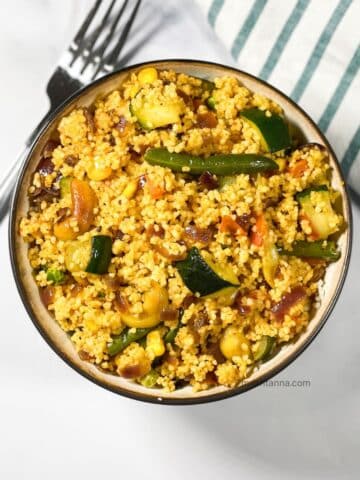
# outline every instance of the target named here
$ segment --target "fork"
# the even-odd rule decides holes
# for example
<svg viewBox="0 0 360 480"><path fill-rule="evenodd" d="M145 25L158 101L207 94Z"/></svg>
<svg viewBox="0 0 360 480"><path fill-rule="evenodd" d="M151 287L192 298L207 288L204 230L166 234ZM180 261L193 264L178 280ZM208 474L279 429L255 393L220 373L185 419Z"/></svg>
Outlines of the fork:
<svg viewBox="0 0 360 480"><path fill-rule="evenodd" d="M23 149L0 183L0 223L5 217L9 208L11 196L20 167L25 159L36 136L46 122L48 115L58 107L69 96L88 83L101 76L114 70L140 6L142 0L133 0L131 5L128 9L129 0L111 0L110 4L104 5L103 0L96 0L68 48L61 57L57 67L48 81L46 90L50 104L49 111L28 138ZM123 27L120 35L116 38L116 29L125 14L128 14L128 18ZM101 17L100 23L89 32L91 25L94 25L96 16ZM100 16L103 5L105 11Z"/></svg>

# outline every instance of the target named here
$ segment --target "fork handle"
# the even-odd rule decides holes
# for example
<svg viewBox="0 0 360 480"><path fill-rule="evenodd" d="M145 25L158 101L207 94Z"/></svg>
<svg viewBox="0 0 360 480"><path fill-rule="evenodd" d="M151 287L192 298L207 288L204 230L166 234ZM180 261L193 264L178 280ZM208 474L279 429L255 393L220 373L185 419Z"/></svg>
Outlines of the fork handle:
<svg viewBox="0 0 360 480"><path fill-rule="evenodd" d="M4 219L9 210L10 202L12 194L20 167L25 159L29 150L29 146L27 144L26 146L17 157L13 165L11 165L4 177L2 179L0 185L0 224Z"/></svg>
<svg viewBox="0 0 360 480"><path fill-rule="evenodd" d="M23 150L10 167L5 175L1 180L0 185L0 224L4 219L9 209L11 196L15 185L17 176L21 166L23 164L31 145L39 132L47 121L49 113L54 110L69 96L84 85L78 80L71 77L68 72L61 67L57 67L54 73L50 79L47 86L47 92L50 103L50 109L39 124L34 130L26 142Z"/></svg>

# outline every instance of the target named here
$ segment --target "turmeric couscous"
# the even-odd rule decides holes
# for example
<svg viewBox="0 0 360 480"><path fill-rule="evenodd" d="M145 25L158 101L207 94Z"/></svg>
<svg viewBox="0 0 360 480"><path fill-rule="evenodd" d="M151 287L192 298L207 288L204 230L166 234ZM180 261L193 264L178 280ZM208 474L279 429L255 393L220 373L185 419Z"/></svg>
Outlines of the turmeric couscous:
<svg viewBox="0 0 360 480"><path fill-rule="evenodd" d="M145 68L129 78L114 91L88 108L78 108L62 118L53 137L46 145L30 186L28 215L20 221L20 233L28 245L28 256L43 303L70 338L82 359L94 363L102 369L140 383L149 388L163 388L168 392L189 384L197 391L220 385L234 387L250 375L253 369L276 354L281 345L294 340L307 326L316 304L318 287L328 263L339 258L335 237L342 227L343 219L334 206L339 194L331 188L331 172L325 147L317 144L300 145L291 137L284 113L274 102L247 89L232 77L216 78L214 82L168 71Z"/></svg>

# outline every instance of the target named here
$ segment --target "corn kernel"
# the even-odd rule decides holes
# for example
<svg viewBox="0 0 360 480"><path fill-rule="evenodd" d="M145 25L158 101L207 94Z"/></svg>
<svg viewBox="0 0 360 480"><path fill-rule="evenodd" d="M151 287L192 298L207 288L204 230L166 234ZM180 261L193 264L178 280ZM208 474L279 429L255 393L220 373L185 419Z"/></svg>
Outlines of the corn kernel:
<svg viewBox="0 0 360 480"><path fill-rule="evenodd" d="M130 181L125 188L122 193L122 195L124 198L131 199L135 194L138 188L138 180L136 179L134 179Z"/></svg>
<svg viewBox="0 0 360 480"><path fill-rule="evenodd" d="M143 69L138 73L138 80L140 84L141 85L150 84L154 82L158 77L158 73L156 69L152 67L148 67Z"/></svg>
<svg viewBox="0 0 360 480"><path fill-rule="evenodd" d="M148 352L156 357L163 355L165 352L165 345L162 338L159 330L152 330L154 331L149 332L146 338L146 349Z"/></svg>

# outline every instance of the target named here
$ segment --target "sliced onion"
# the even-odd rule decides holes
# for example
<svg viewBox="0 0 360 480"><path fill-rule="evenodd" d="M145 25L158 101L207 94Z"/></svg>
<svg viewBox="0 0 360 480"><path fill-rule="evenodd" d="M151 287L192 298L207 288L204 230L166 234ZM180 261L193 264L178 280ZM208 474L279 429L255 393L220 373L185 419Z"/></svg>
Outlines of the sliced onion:
<svg viewBox="0 0 360 480"><path fill-rule="evenodd" d="M275 304L271 309L271 311L274 315L277 320L283 320L284 317L297 302L306 297L306 291L302 286L298 286L293 288L290 292L285 294L278 303Z"/></svg>

